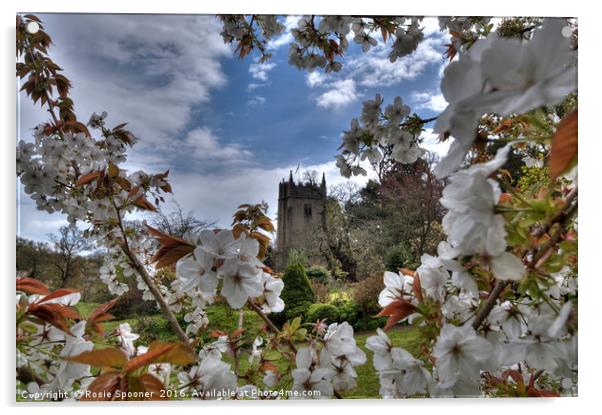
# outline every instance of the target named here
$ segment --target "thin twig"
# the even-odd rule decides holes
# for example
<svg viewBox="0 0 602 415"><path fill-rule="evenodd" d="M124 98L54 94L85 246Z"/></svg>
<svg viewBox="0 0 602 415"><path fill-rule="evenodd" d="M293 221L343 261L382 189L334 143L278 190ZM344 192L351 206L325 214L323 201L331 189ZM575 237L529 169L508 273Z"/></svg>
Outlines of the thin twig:
<svg viewBox="0 0 602 415"><path fill-rule="evenodd" d="M473 330L478 330L481 325L485 320L488 316L493 308L499 296L507 284L508 281L498 280L496 284L490 293L485 303L478 313L475 319L472 324Z"/></svg>
<svg viewBox="0 0 602 415"><path fill-rule="evenodd" d="M135 270L141 277L149 289L154 298L159 305L164 315L167 319L175 332L182 342L189 344L190 340L178 322L175 316L169 307L162 294L146 270L139 261L137 257L131 252L121 217L120 209L117 206L113 200L113 205L117 213L118 223L124 242L121 246L122 251L126 256Z"/></svg>
<svg viewBox="0 0 602 415"><path fill-rule="evenodd" d="M249 300L247 303L263 320L272 331L277 334L281 334L281 332L267 316L261 309L258 305ZM297 354L297 349L293 342L289 339L286 339L291 349Z"/></svg>

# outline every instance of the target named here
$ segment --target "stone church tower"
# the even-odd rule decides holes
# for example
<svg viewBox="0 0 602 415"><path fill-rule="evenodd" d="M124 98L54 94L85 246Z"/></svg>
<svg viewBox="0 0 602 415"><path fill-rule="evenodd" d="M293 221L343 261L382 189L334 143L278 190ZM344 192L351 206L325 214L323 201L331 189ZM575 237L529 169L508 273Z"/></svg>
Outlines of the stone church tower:
<svg viewBox="0 0 602 415"><path fill-rule="evenodd" d="M291 170L288 181L283 180L279 185L277 224L277 253L283 258L291 248L302 249L308 254L311 250L311 243L315 245L317 234L323 232L323 225L325 220L326 184L324 173L320 186L316 183L295 183Z"/></svg>

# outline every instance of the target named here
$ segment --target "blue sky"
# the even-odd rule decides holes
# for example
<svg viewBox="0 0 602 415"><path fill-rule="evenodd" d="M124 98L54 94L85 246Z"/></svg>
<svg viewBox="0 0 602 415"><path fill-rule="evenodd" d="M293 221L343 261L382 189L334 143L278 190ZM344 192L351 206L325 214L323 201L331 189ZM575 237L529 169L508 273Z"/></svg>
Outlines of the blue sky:
<svg viewBox="0 0 602 415"><path fill-rule="evenodd" d="M329 186L343 181L333 164L342 131L348 128L351 119L359 115L363 101L380 92L388 105L397 94L416 112L425 117L434 116L446 106L439 89L446 38L439 30L436 18L425 18L425 40L415 53L391 64L387 57L390 44L381 43L365 55L353 41L343 61L343 70L336 74L300 71L287 63L288 45L291 38L288 30L269 45L274 57L265 64L258 64L255 56L240 59L234 55L232 47L223 44L217 19L212 16L111 15L41 14L46 29L55 42L49 53L74 83L73 95L79 119L86 122L92 112L108 111L108 125L126 122L141 140L132 152L125 168L155 172L169 169L176 199L186 211L192 211L200 218L218 220L220 226L228 226L233 212L239 204L268 201L272 218L276 217L277 182L298 166L326 173ZM27 195L19 194L20 235L42 241L66 221L61 215L36 212ZM19 103L18 138L31 140L31 128L46 118L45 111L31 105L22 94ZM447 146L436 143L432 131L426 130L427 148L443 154ZM285 22L289 30L297 20L290 16ZM167 210L174 208L168 197ZM355 178L360 184L368 179Z"/></svg>

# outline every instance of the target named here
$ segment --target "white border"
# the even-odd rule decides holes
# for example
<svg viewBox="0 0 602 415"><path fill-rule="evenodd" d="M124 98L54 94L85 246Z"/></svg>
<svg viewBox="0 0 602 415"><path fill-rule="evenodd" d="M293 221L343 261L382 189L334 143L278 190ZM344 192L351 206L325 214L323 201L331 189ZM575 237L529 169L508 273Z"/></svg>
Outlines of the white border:
<svg viewBox="0 0 602 415"><path fill-rule="evenodd" d="M601 310L598 306L602 294L600 265L596 258L602 245L600 219L602 136L600 124L600 50L600 11L591 2L506 0L494 2L484 0L459 2L438 0L408 2L397 0L393 2L322 0L268 1L264 0L216 2L174 0L166 1L148 0L143 2L119 0L82 1L52 0L41 1L25 0L18 1L2 0L2 80L3 102L0 121L4 133L2 137L2 188L5 196L1 215L3 280L5 313L4 340L1 344L4 359L1 389L3 393L3 404L20 413L82 413L91 414L142 410L149 414L164 413L168 410L192 412L211 411L244 413L251 412L296 414L314 411L356 413L375 412L396 413L477 413L506 414L518 411L525 413L577 413L597 404L601 376L600 331ZM102 405L62 404L39 406L14 405L14 344L12 338L14 331L13 296L15 217L14 141L15 134L14 63L14 18L16 11L99 13L203 13L346 14L429 15L538 16L577 16L579 20L579 43L580 127L580 209L579 213L581 282L579 369L579 398L552 399L422 400L391 401L281 402L187 403L114 405Z"/></svg>

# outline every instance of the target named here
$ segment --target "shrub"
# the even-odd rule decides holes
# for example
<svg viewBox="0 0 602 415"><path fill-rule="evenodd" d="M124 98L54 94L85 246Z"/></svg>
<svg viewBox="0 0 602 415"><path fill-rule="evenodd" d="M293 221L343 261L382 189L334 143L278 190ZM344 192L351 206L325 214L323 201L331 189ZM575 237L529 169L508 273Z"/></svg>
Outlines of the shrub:
<svg viewBox="0 0 602 415"><path fill-rule="evenodd" d="M329 270L321 266L312 266L306 271L307 275L310 280L319 282L322 284L327 284L332 280L332 276Z"/></svg>
<svg viewBox="0 0 602 415"><path fill-rule="evenodd" d="M119 299L116 304L112 308L110 312L117 320L121 320L143 316L149 316L157 313L158 311L155 301L147 301L143 299L141 291L134 284L130 284L130 290L119 297Z"/></svg>
<svg viewBox="0 0 602 415"><path fill-rule="evenodd" d="M176 336L171 328L170 323L162 316L157 315L153 316L141 316L133 322L132 327L133 331L140 334L139 344L149 344L155 341L159 341L168 342L177 340Z"/></svg>
<svg viewBox="0 0 602 415"><path fill-rule="evenodd" d="M315 297L315 301L319 303L325 303L329 302L330 293L330 289L325 285L319 282L314 280L310 280L310 284Z"/></svg>
<svg viewBox="0 0 602 415"><path fill-rule="evenodd" d="M400 243L389 248L385 256L385 267L387 271L397 272L399 268L415 268L417 264L415 260L411 249L405 243Z"/></svg>
<svg viewBox="0 0 602 415"><path fill-rule="evenodd" d="M385 317L381 317L365 316L360 319L356 321L353 327L356 332L365 331L374 331L378 328L382 328L386 324L387 318Z"/></svg>
<svg viewBox="0 0 602 415"><path fill-rule="evenodd" d="M350 299L350 300L341 301L337 306L340 321L347 321L350 325L355 326L356 322L362 317L362 311L360 307L354 300Z"/></svg>
<svg viewBox="0 0 602 415"><path fill-rule="evenodd" d="M318 320L325 320L329 323L334 323L339 321L339 311L335 305L329 304L325 304L317 303L310 306L306 316L305 321L310 322L314 322Z"/></svg>
<svg viewBox="0 0 602 415"><path fill-rule="evenodd" d="M281 297L285 304L285 308L283 312L279 313L275 313L271 315L272 320L277 324L282 325L285 321L295 317L300 316L305 313L310 304L316 300L313 292L303 264L299 262L289 262L290 264L286 269L282 279L284 283L284 288L281 294Z"/></svg>
<svg viewBox="0 0 602 415"><path fill-rule="evenodd" d="M372 275L359 282L354 286L352 298L362 310L362 314L366 316L371 316L376 314L380 311L380 307L378 303L378 297L381 291L384 287L383 278L379 275Z"/></svg>
<svg viewBox="0 0 602 415"><path fill-rule="evenodd" d="M307 263L307 257L303 250L295 249L291 249L288 251L287 258L287 268L293 265L297 265L299 264L303 266Z"/></svg>
<svg viewBox="0 0 602 415"><path fill-rule="evenodd" d="M309 300L305 302L299 303L292 307L285 309L284 314L284 320L280 324L284 323L284 321L288 321L293 319L299 316L302 320L306 320L307 314L312 304ZM282 314L281 312L277 314Z"/></svg>

